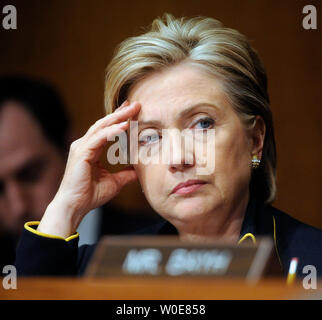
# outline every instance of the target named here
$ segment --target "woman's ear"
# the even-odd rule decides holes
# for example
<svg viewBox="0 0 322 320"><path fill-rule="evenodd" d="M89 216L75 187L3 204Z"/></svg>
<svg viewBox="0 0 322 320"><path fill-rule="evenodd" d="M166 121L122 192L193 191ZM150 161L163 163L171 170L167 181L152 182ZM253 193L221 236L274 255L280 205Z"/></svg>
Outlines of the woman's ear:
<svg viewBox="0 0 322 320"><path fill-rule="evenodd" d="M251 130L251 154L254 155L258 156L259 160L260 158L261 160L264 143L266 128L265 122L261 116L257 115L255 118L255 122L254 126Z"/></svg>

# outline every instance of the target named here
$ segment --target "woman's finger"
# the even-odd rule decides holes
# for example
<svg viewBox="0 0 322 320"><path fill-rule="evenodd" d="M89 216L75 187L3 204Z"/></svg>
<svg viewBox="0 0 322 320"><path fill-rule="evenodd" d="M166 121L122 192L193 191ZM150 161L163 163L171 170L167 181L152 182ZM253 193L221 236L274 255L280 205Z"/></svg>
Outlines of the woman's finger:
<svg viewBox="0 0 322 320"><path fill-rule="evenodd" d="M95 122L95 124L91 126L85 135L86 137L90 137L91 135L95 133L99 130L103 128L126 120L129 118L134 116L140 109L141 105L138 102L134 102L128 105L122 105L122 109L121 109L117 112L112 113L101 119Z"/></svg>
<svg viewBox="0 0 322 320"><path fill-rule="evenodd" d="M112 173L112 175L120 188L133 181L137 180L137 176L136 172L133 167L134 166L130 166L118 172L114 173Z"/></svg>
<svg viewBox="0 0 322 320"><path fill-rule="evenodd" d="M129 101L127 100L126 100L120 105L122 106L117 107L114 111L114 113L118 112L123 109L125 108L123 107L126 107L130 105Z"/></svg>
<svg viewBox="0 0 322 320"><path fill-rule="evenodd" d="M137 175L134 168L129 167L115 173L110 173L104 177L104 175L100 177L96 190L99 190L98 195L96 198L99 199L99 206L107 202L117 194L127 184L136 180L137 180ZM104 171L106 170L104 167Z"/></svg>
<svg viewBox="0 0 322 320"><path fill-rule="evenodd" d="M95 163L99 158L103 149L112 139L116 135L122 133L120 132L125 132L129 124L128 120L120 123L114 124L108 127L106 127L94 134L86 141L82 147L86 155L86 160L91 163Z"/></svg>

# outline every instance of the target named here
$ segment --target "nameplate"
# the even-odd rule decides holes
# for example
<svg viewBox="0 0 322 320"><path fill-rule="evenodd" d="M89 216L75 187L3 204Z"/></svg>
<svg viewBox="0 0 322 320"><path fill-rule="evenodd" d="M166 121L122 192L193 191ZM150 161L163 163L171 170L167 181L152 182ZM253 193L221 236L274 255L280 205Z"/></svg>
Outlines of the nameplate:
<svg viewBox="0 0 322 320"><path fill-rule="evenodd" d="M242 243L238 245L234 243L222 241L215 241L204 243L189 243L180 241L177 236L105 236L98 244L93 256L84 275L90 277L125 276L149 276L153 277L158 276L174 277L191 276L239 277L245 278L249 280L257 280L266 273L273 255L273 241L269 238L261 238L257 239L257 245L250 243Z"/></svg>

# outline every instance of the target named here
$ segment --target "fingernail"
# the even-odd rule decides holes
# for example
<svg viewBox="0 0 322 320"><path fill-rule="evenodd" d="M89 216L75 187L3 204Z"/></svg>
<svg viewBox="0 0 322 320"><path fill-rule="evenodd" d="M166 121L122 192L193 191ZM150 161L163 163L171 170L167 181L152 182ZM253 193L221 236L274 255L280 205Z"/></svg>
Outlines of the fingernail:
<svg viewBox="0 0 322 320"><path fill-rule="evenodd" d="M132 108L135 104L135 102L133 102L129 103L129 104L124 107L126 108Z"/></svg>
<svg viewBox="0 0 322 320"><path fill-rule="evenodd" d="M125 100L122 105L122 107L128 106L130 104L128 100Z"/></svg>
<svg viewBox="0 0 322 320"><path fill-rule="evenodd" d="M120 106L117 108L116 108L115 112L117 112L124 108L128 106L129 103L128 100L126 100L120 105L122 106Z"/></svg>
<svg viewBox="0 0 322 320"><path fill-rule="evenodd" d="M128 123L128 121L126 121L118 123L119 126L122 126Z"/></svg>

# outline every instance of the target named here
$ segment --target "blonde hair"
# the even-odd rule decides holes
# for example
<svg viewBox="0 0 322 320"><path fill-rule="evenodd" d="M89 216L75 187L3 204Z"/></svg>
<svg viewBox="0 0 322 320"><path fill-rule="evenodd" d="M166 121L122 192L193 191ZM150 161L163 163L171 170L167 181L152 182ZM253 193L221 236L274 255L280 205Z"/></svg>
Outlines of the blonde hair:
<svg viewBox="0 0 322 320"><path fill-rule="evenodd" d="M250 186L250 195L267 203L271 203L275 199L276 189L276 151L272 118L267 89L267 79L265 70L256 52L250 45L246 37L236 30L224 27L220 21L206 17L196 17L189 19L184 17L176 19L170 14L164 14L163 17L155 19L149 29L143 34L126 39L118 46L113 57L106 70L105 97L105 108L107 113L111 113L126 99L131 87L140 80L152 73L185 61L195 64L220 78L233 107L245 125L249 128L255 125L255 115L261 116L265 123L266 129L263 152L260 167L253 171Z"/></svg>

